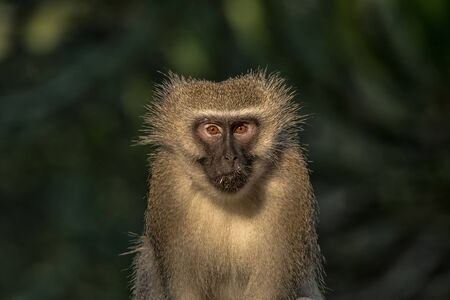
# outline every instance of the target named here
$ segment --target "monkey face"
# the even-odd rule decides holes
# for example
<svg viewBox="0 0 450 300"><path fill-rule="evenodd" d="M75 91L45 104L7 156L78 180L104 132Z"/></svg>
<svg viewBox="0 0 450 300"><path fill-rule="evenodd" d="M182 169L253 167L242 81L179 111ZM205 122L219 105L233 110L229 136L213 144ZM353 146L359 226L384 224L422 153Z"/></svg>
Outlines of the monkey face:
<svg viewBox="0 0 450 300"><path fill-rule="evenodd" d="M209 180L219 191L230 193L236 192L246 184L252 172L252 168L254 157L250 154L250 150L257 135L258 124L256 120L251 118L237 119L213 118L205 117L195 122L193 130L195 138L202 144L205 150L205 155L198 160Z"/></svg>

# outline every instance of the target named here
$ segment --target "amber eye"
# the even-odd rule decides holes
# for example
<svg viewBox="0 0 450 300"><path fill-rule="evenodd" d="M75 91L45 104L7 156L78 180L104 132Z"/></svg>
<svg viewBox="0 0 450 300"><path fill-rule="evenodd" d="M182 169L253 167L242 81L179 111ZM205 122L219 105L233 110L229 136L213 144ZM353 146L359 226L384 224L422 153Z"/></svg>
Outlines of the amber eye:
<svg viewBox="0 0 450 300"><path fill-rule="evenodd" d="M209 135L215 135L220 134L220 130L217 126L213 125L211 125L207 127L206 130Z"/></svg>
<svg viewBox="0 0 450 300"><path fill-rule="evenodd" d="M239 134L244 134L248 131L248 127L244 124L242 124L238 126L234 129L234 133Z"/></svg>

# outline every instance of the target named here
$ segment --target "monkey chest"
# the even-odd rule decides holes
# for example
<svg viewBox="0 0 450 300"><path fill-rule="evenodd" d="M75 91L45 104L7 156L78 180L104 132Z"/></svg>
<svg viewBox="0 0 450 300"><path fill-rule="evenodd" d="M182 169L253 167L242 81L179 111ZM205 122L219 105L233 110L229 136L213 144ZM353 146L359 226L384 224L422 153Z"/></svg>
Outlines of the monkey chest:
<svg viewBox="0 0 450 300"><path fill-rule="evenodd" d="M230 218L212 217L197 224L197 228L193 232L198 233L196 237L197 241L196 246L198 251L206 260L210 255L213 259L218 253L222 257L228 260L229 263L239 263L239 259L246 259L255 249L257 241L256 237L257 235L254 225L242 220L238 220ZM198 237L202 237L202 240L198 240Z"/></svg>
<svg viewBox="0 0 450 300"><path fill-rule="evenodd" d="M199 226L192 232L195 232L194 242L185 250L190 252L188 263L191 276L204 283L216 299L239 299L238 295L243 295L246 286L256 267L255 262L259 247L258 242L256 238L257 234L254 227L250 224L237 220L226 220L220 219L211 219L206 222L196 224Z"/></svg>
<svg viewBox="0 0 450 300"><path fill-rule="evenodd" d="M260 235L260 230L256 221L244 218L226 213L214 207L209 207L208 203L203 203L196 212L191 214L188 219L184 228L185 232L184 236L190 237L191 242L185 250L191 253L199 265L205 264L215 266L216 269L223 271L249 268L249 263L261 248L264 240Z"/></svg>

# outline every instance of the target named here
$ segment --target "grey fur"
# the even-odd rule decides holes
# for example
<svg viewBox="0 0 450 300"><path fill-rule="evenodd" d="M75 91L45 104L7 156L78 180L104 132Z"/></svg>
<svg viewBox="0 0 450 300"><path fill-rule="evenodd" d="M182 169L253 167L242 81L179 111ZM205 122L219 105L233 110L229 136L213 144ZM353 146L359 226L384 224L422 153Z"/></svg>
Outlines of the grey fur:
<svg viewBox="0 0 450 300"><path fill-rule="evenodd" d="M142 139L142 144L154 144L159 148L151 158L151 174L145 230L136 252L133 298L137 300L158 299L294 299L298 297L308 297L312 299L322 299L319 289L322 279L321 256L315 228L316 218L316 206L306 164L297 141L297 133L301 120L298 114L298 107L292 100L293 94L280 77L257 71L216 83L169 74L168 80L161 85L157 93L158 98L152 106L146 119L148 127ZM251 153L256 157L254 172L245 186L238 193L224 194L212 186L196 163L204 151L192 135L192 122L201 115L224 114L254 114L260 123L257 139Z"/></svg>

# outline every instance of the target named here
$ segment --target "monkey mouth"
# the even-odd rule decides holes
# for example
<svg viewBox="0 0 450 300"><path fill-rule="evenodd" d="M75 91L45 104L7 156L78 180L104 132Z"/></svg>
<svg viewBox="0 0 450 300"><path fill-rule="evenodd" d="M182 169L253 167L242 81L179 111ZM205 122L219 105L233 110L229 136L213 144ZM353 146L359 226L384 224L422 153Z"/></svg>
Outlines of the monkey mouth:
<svg viewBox="0 0 450 300"><path fill-rule="evenodd" d="M237 170L230 173L224 174L222 174L213 178L212 179L213 184L220 190L224 192L231 193L237 192L240 189L246 184L248 179L248 175L244 173L244 172L240 170Z"/></svg>

